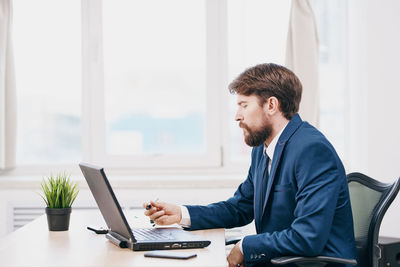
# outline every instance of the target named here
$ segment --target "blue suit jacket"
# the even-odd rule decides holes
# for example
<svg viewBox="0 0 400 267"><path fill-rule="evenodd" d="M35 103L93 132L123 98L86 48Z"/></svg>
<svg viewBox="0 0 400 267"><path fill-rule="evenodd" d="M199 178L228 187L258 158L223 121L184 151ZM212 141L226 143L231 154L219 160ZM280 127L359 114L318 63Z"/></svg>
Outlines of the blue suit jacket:
<svg viewBox="0 0 400 267"><path fill-rule="evenodd" d="M246 225L254 219L257 234L246 236L243 240L242 245L245 262L249 265L269 265L270 259L278 256L289 255L315 256L320 255L357 259L357 254L355 246L352 214L347 181L344 168L334 149L327 139L315 128L306 122L302 121L299 115L295 115L290 121L282 133L279 139L275 149L264 203L261 203L261 190L265 165L263 158L263 145L252 149L252 160L247 179L239 186L233 197L228 200L204 206L187 206L191 220L191 230L213 228L230 228Z"/></svg>

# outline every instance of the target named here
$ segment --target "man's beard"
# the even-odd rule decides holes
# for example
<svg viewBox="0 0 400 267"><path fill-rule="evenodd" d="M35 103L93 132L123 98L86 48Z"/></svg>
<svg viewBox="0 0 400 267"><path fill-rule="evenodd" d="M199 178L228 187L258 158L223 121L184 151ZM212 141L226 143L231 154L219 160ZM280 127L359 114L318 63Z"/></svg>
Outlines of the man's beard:
<svg viewBox="0 0 400 267"><path fill-rule="evenodd" d="M272 132L272 126L268 121L264 121L264 123L262 127L258 130L252 130L245 124L241 122L239 123L239 127L246 129L248 133L248 135L244 135L244 139L246 144L252 147L254 147L258 146L262 144L266 141L267 138L269 138Z"/></svg>

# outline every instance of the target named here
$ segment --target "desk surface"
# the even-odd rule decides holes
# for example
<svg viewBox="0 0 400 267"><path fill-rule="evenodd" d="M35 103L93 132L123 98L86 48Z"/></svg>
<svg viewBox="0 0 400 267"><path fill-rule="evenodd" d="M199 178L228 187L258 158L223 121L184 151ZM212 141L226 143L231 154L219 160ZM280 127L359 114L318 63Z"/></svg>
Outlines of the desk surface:
<svg viewBox="0 0 400 267"><path fill-rule="evenodd" d="M197 257L187 260L147 258L143 256L144 252L137 252L127 249L122 249L114 245L106 239L104 235L99 235L87 230L85 226L101 226L105 225L102 217L99 211L87 211L73 210L71 214L70 230L61 232L48 232L46 214L0 240L0 266L227 266L224 241L224 230L220 229L196 231L192 232L212 241L208 248L198 249L186 249L181 251L192 251L197 253ZM125 212L131 227L151 227L147 219L142 212Z"/></svg>

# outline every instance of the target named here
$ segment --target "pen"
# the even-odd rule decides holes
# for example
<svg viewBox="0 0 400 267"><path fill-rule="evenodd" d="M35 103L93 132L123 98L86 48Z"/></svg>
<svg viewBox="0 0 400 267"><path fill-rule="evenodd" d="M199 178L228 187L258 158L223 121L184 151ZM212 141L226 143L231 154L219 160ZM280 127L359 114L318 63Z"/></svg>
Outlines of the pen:
<svg viewBox="0 0 400 267"><path fill-rule="evenodd" d="M152 205L150 203L146 206L146 210L147 210L151 209ZM154 221L150 219L150 223L151 223L154 228L155 226L155 222ZM156 198L157 199L152 202L156 202L160 199Z"/></svg>

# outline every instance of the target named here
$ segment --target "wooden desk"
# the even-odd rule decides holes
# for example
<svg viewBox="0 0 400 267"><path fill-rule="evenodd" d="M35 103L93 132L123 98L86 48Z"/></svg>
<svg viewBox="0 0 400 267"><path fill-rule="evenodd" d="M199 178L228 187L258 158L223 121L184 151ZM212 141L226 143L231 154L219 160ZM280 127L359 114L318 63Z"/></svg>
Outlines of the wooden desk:
<svg viewBox="0 0 400 267"><path fill-rule="evenodd" d="M46 215L44 215L0 240L0 266L205 266L227 266L224 241L224 229L196 231L192 232L212 241L208 248L198 249L186 249L181 251L192 251L197 253L197 257L187 260L147 258L143 256L144 252L137 252L117 247L107 240L104 235L99 235L87 230L85 226L101 226L106 225L99 211L87 211L73 210L71 216L70 227L69 231L53 232L48 231ZM148 220L141 211L125 213L131 227L151 227Z"/></svg>

